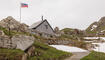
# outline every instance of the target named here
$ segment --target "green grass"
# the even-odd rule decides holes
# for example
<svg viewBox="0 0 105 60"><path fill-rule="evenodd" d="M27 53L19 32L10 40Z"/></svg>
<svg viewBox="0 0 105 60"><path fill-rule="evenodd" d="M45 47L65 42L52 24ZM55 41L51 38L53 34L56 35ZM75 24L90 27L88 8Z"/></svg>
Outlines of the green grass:
<svg viewBox="0 0 105 60"><path fill-rule="evenodd" d="M29 60L36 60L34 59L39 60L51 60L49 59L54 60L62 60L67 57L73 55L70 53L58 50L45 44L43 44L39 42L36 42L32 45L36 47L35 52L36 53L35 56L29 57Z"/></svg>
<svg viewBox="0 0 105 60"><path fill-rule="evenodd" d="M82 60L105 60L105 53L92 51L89 55L81 59Z"/></svg>
<svg viewBox="0 0 105 60"><path fill-rule="evenodd" d="M60 31L62 31L66 34L69 34L67 33L72 32L73 34L74 30L75 29L69 28L65 28Z"/></svg>
<svg viewBox="0 0 105 60"><path fill-rule="evenodd" d="M15 53L13 52L18 53L24 53L24 52L18 49L12 49L0 48L0 53Z"/></svg>
<svg viewBox="0 0 105 60"><path fill-rule="evenodd" d="M0 48L0 60L6 60L4 59L13 60L20 60L21 59L23 54L24 54L24 52L18 49L8 49Z"/></svg>
<svg viewBox="0 0 105 60"><path fill-rule="evenodd" d="M72 39L76 39L76 36L75 35L71 35L63 34L60 36L58 37L62 39L65 38Z"/></svg>

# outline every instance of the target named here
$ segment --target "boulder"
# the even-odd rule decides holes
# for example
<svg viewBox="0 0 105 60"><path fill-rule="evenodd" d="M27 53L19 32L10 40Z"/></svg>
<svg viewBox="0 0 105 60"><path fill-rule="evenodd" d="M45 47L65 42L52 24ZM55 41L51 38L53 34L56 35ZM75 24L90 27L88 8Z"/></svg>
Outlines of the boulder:
<svg viewBox="0 0 105 60"><path fill-rule="evenodd" d="M20 49L24 51L25 50L31 46L34 42L35 38L31 36L19 35L15 35L17 36L14 36L11 38L7 36L0 36L0 48L5 48L16 49Z"/></svg>
<svg viewBox="0 0 105 60"><path fill-rule="evenodd" d="M19 35L15 36L12 37L12 41L15 45L16 43L16 48L19 49L23 50L23 51L30 47L34 42L35 38L31 36Z"/></svg>

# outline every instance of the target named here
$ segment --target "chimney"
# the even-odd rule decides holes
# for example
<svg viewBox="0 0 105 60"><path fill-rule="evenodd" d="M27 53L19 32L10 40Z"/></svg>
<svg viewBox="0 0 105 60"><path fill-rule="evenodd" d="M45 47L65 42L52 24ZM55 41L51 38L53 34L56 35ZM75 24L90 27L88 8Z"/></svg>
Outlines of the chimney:
<svg viewBox="0 0 105 60"><path fill-rule="evenodd" d="M41 17L42 21L44 20L43 17L44 16Z"/></svg>

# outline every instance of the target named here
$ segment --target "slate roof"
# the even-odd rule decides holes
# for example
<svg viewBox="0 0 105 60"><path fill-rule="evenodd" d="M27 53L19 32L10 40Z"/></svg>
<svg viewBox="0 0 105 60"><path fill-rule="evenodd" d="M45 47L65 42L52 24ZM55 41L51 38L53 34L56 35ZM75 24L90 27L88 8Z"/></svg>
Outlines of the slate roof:
<svg viewBox="0 0 105 60"><path fill-rule="evenodd" d="M41 24L44 20L42 21L43 20L39 21L33 24L29 27L31 29L36 27Z"/></svg>

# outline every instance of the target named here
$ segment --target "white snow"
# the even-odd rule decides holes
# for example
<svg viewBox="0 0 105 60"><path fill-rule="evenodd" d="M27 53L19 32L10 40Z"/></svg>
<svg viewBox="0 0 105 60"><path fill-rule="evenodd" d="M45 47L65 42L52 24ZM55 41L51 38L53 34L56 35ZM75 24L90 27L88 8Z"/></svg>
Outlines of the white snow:
<svg viewBox="0 0 105 60"><path fill-rule="evenodd" d="M84 37L84 39L97 39L101 38L101 39L105 40L105 37Z"/></svg>
<svg viewBox="0 0 105 60"><path fill-rule="evenodd" d="M96 44L100 46L93 49L94 51L103 52L105 53L105 43L94 43L92 44Z"/></svg>
<svg viewBox="0 0 105 60"><path fill-rule="evenodd" d="M93 31L97 26L98 25L93 25L91 31Z"/></svg>
<svg viewBox="0 0 105 60"><path fill-rule="evenodd" d="M101 39L105 40L105 37L101 37Z"/></svg>
<svg viewBox="0 0 105 60"><path fill-rule="evenodd" d="M99 37L84 37L84 39L99 39Z"/></svg>
<svg viewBox="0 0 105 60"><path fill-rule="evenodd" d="M105 42L103 43L91 43L93 44L97 44L98 46L93 49L94 51L103 52L105 53ZM84 37L84 39L96 39L100 38L104 40L105 40L105 37Z"/></svg>
<svg viewBox="0 0 105 60"><path fill-rule="evenodd" d="M81 49L82 48L68 46L62 45L49 45L59 50L60 50L68 52L87 52L87 50Z"/></svg>
<svg viewBox="0 0 105 60"><path fill-rule="evenodd" d="M92 43L94 41L86 41L84 42Z"/></svg>
<svg viewBox="0 0 105 60"><path fill-rule="evenodd" d="M105 31L105 30L100 31L103 32Z"/></svg>
<svg viewBox="0 0 105 60"><path fill-rule="evenodd" d="M49 45L59 50L60 50L68 52L86 52L88 51L77 47L68 46L64 45ZM93 49L94 51L103 52L105 53L105 43L93 43L91 44L96 44L100 46L96 47ZM99 37L83 37L86 39L98 39ZM100 37L101 39L105 40L105 37Z"/></svg>

